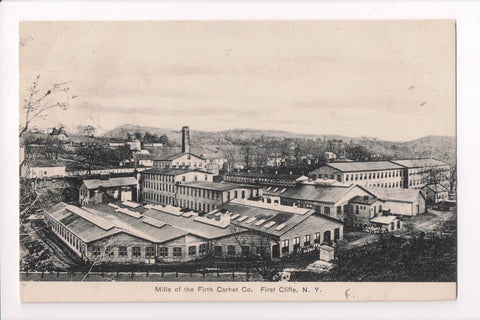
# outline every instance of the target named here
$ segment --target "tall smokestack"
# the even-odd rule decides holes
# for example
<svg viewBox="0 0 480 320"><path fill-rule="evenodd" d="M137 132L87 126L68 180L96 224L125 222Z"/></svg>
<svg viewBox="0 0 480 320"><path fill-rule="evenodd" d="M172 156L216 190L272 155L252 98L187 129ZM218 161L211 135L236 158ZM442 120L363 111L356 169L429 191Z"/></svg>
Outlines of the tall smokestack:
<svg viewBox="0 0 480 320"><path fill-rule="evenodd" d="M188 126L184 126L183 128L182 126L182 153L189 153L190 151L190 143L189 132L189 128Z"/></svg>

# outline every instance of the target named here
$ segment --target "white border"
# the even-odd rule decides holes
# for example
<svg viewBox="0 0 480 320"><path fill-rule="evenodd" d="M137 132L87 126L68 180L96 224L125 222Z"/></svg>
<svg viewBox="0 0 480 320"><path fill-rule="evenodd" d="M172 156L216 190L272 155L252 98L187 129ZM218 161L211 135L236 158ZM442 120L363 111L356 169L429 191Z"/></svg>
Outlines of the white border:
<svg viewBox="0 0 480 320"><path fill-rule="evenodd" d="M132 3L121 2L86 3L42 2L1 2L0 7L0 121L2 164L0 168L1 185L0 192L1 293L2 318L7 319L98 319L182 318L211 319L227 317L236 319L259 318L287 319L292 318L331 318L382 319L387 318L418 319L456 319L479 318L478 293L480 262L479 238L480 214L474 200L480 192L477 166L479 162L480 78L480 4L472 2L414 2L396 3L384 2L254 3L232 3L224 4L219 2L201 3ZM186 304L20 304L18 296L18 221L17 192L18 180L17 163L18 95L18 21L23 20L180 20L185 19L218 20L239 19L243 20L268 19L457 19L457 102L459 206L459 243L458 300L449 302L387 303L275 303L266 304L244 303Z"/></svg>

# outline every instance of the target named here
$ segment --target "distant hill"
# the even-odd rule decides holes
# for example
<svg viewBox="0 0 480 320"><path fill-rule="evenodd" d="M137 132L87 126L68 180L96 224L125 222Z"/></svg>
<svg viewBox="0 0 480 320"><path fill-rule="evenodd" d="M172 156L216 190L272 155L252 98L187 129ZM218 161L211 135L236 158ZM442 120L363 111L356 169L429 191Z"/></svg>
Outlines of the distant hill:
<svg viewBox="0 0 480 320"><path fill-rule="evenodd" d="M278 130L236 129L215 132L191 130L190 135L192 147L192 151L199 153L216 153L222 149L235 148L239 154L239 145L251 141L264 141L266 145L271 145L281 140L290 139L294 145L299 140L305 141L309 140L311 145L317 145L322 144L324 140L342 140L347 143L361 146L380 157L394 159L417 158L424 158L429 157L448 162L452 164L456 162L456 138L445 136L428 136L405 142L396 142L364 137L359 138L336 135L316 135L292 133ZM127 139L129 134L133 136L135 132L140 132L142 136L147 132L160 136L166 134L172 147L157 152L175 152L181 144L181 133L180 128L177 130L126 124L104 133L103 137L111 139Z"/></svg>
<svg viewBox="0 0 480 320"><path fill-rule="evenodd" d="M190 130L190 134L192 143L196 142L203 145L218 144L227 144L232 141L241 140L246 141L259 139L263 138L268 140L269 139L287 138L294 139L321 139L332 140L334 139L346 141L356 141L360 138L352 138L339 135L317 135L293 133L285 131L249 129L231 129L233 130L216 131L218 132ZM132 135L136 132L140 132L142 136L147 132L160 136L166 134L171 142L179 145L181 142L181 133L180 128L177 130L161 128L140 126L138 125L126 124L106 132L101 136L116 139L126 139L128 134Z"/></svg>

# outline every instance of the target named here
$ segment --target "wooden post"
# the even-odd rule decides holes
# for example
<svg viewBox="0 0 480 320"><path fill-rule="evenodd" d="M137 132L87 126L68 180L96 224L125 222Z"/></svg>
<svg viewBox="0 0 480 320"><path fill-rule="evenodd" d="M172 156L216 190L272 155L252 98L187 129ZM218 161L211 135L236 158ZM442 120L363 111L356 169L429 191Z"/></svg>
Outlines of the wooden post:
<svg viewBox="0 0 480 320"><path fill-rule="evenodd" d="M44 277L44 270L42 270L41 275L42 280Z"/></svg>
<svg viewBox="0 0 480 320"><path fill-rule="evenodd" d="M161 277L164 277L164 265L162 265L162 270Z"/></svg>
<svg viewBox="0 0 480 320"><path fill-rule="evenodd" d="M217 278L219 278L219 268L217 265Z"/></svg>
<svg viewBox="0 0 480 320"><path fill-rule="evenodd" d="M147 269L146 273L146 277L149 277L149 271ZM132 272L132 274L133 274L133 273Z"/></svg>
<svg viewBox="0 0 480 320"><path fill-rule="evenodd" d="M178 277L178 270L176 270L176 277Z"/></svg>
<svg viewBox="0 0 480 320"><path fill-rule="evenodd" d="M235 278L235 264L232 264L232 278Z"/></svg>
<svg viewBox="0 0 480 320"><path fill-rule="evenodd" d="M203 277L205 277L205 267L203 267Z"/></svg>

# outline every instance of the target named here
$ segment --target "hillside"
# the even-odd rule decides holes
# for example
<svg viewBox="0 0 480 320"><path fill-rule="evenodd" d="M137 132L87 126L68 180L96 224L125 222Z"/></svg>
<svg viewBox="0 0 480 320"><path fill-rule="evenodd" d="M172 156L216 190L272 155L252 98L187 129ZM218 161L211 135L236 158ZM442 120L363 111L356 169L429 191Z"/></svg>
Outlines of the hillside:
<svg viewBox="0 0 480 320"><path fill-rule="evenodd" d="M215 132L191 130L190 132L192 151L201 153L216 153L221 150L230 149L236 149L235 153L240 154L240 149L242 145L250 143L269 152L282 152L292 154L295 146L299 147L302 154L316 154L323 151L330 140L341 140L348 146L359 146L380 158L394 159L415 158L424 158L429 157L445 161L454 164L456 160L456 138L445 136L428 136L405 142L399 142L387 141L374 138L356 138L337 135L313 135L293 133L284 131L247 129L234 129ZM147 132L160 136L164 134L168 137L171 147L156 151L162 153L176 151L181 144L181 131L177 130L126 124L104 133L103 137L114 139L127 139L128 135L133 135L138 131L142 136Z"/></svg>

